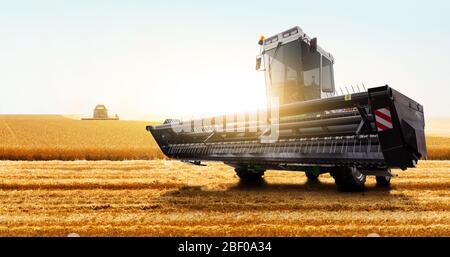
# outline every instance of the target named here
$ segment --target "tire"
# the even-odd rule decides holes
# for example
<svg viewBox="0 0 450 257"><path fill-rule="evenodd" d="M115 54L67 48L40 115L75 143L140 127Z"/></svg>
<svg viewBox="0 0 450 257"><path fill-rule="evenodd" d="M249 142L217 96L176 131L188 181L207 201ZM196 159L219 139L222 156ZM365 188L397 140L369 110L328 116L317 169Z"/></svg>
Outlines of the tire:
<svg viewBox="0 0 450 257"><path fill-rule="evenodd" d="M308 181L318 181L319 175L320 174L316 174L311 172L305 172L306 178L307 176Z"/></svg>
<svg viewBox="0 0 450 257"><path fill-rule="evenodd" d="M390 186L391 176L376 176L377 187L381 187L386 188Z"/></svg>
<svg viewBox="0 0 450 257"><path fill-rule="evenodd" d="M366 176L359 172L357 168L355 167L338 167L331 173L335 180L335 183L341 191L350 192L354 192L363 191L366 180Z"/></svg>
<svg viewBox="0 0 450 257"><path fill-rule="evenodd" d="M263 180L262 177L263 176L265 171L259 171L250 169L243 167L237 167L239 168L235 168L236 173L242 182L259 182Z"/></svg>

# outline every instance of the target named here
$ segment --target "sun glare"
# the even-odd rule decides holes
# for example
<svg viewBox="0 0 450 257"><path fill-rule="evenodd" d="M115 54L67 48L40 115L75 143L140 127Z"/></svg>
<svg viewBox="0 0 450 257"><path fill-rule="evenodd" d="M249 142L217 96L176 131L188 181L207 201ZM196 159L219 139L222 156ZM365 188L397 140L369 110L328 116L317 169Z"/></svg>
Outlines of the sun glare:
<svg viewBox="0 0 450 257"><path fill-rule="evenodd" d="M252 74L251 71L247 74L233 74L226 76L223 74L214 74L207 76L186 76L183 81L161 81L161 85L167 85L167 88L176 88L177 92L165 92L167 100L153 99L166 106L164 109L153 110L153 112L161 114L168 115L172 118L178 118L187 119L193 117L206 117L253 111L266 107L266 96L264 78L258 74ZM145 108L149 110L153 109L149 107ZM144 103L148 103L148 98Z"/></svg>

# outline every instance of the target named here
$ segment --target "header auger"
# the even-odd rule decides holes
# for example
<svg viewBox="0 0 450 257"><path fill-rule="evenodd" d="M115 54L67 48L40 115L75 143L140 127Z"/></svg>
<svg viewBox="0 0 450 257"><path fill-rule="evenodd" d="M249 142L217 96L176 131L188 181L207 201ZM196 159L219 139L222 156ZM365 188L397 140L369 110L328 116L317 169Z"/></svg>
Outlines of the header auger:
<svg viewBox="0 0 450 257"><path fill-rule="evenodd" d="M379 186L388 186L392 175L390 168L405 169L415 167L419 159L427 157L424 130L423 106L388 86L373 87L363 92L336 96L333 68L334 58L317 45L317 40L309 38L298 26L267 39L261 38L262 52L257 58L257 70L261 69L262 63L266 79L266 87L269 107L265 110L237 115L232 115L186 121L170 120L159 126L147 126L164 154L171 158L196 164L206 161L220 161L234 167L238 176L245 181L259 180L267 169L277 169L297 171L304 171L309 179L317 179L320 174L329 173L333 176L337 185L343 190L350 191L363 189L366 176L375 175Z"/></svg>

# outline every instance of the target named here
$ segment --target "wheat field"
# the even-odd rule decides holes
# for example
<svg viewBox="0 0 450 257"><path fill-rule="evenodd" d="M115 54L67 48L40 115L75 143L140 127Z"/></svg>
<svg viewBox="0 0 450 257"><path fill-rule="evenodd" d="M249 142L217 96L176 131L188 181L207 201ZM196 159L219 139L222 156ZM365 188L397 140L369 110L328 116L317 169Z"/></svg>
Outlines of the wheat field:
<svg viewBox="0 0 450 257"><path fill-rule="evenodd" d="M7 160L109 160L161 159L165 158L156 143L145 127L155 123L142 121L87 120L85 121L67 118L59 115L0 115L0 159Z"/></svg>
<svg viewBox="0 0 450 257"><path fill-rule="evenodd" d="M209 163L205 168L168 160L161 153L152 137L144 128L150 122L136 121L82 121L55 115L1 115L0 120L0 167L0 236L65 236L71 233L76 233L82 236L365 236L370 233L377 233L382 236L450 236L450 161L421 161L418 168L405 171L396 171L400 176L393 179L391 190L377 188L372 177L368 178L366 191L362 193L342 193L337 190L333 180L329 175L322 175L319 183L308 183L304 174L293 172L267 171L263 184L251 186L240 184L232 168L220 163ZM430 159L450 159L450 137L440 135L426 137Z"/></svg>
<svg viewBox="0 0 450 257"><path fill-rule="evenodd" d="M400 175L392 180L391 190L376 188L374 178L368 178L367 189L361 193L342 193L337 190L330 175L320 176L320 183L307 183L304 174L295 172L267 171L264 184L249 186L240 184L232 168L218 163L209 163L205 168L168 160L148 161L124 161L120 162L102 161L0 161L0 236L66 236L70 233L76 233L82 236L366 236L370 233L377 233L381 236L450 236L450 161L425 161L420 163L418 168L405 171L395 171Z"/></svg>

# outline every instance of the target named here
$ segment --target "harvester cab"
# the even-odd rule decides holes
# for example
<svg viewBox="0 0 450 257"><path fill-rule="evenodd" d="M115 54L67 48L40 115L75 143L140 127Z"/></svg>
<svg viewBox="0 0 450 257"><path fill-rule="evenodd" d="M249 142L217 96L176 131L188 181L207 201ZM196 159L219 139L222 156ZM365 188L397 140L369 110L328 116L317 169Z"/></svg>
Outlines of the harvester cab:
<svg viewBox="0 0 450 257"><path fill-rule="evenodd" d="M265 75L267 95L269 102L271 97L278 97L280 105L286 104L324 98L335 94L333 67L334 59L332 55L321 48L317 45L317 38L311 39L302 31L300 27L295 27L266 39L262 37L260 41L262 51L261 55L257 57L257 62L263 62Z"/></svg>
<svg viewBox="0 0 450 257"><path fill-rule="evenodd" d="M423 106L411 99L386 85L370 88L366 91L343 95L336 94L334 85L333 56L318 46L316 38L310 39L298 26L266 39L260 38L261 54L257 59L256 68L264 71L269 108L251 113L235 114L185 121L169 119L159 126L147 126L146 128L153 136L164 154L170 158L198 165L203 161L220 161L235 168L238 177L245 182L260 182L265 171L275 169L305 172L309 180L317 180L320 174L331 173L338 187L345 191L363 190L367 175L376 176L378 186L389 186L392 175L391 168L407 169L415 167L418 161L427 156L424 131L424 121ZM273 106L273 99L277 99L277 105Z"/></svg>

